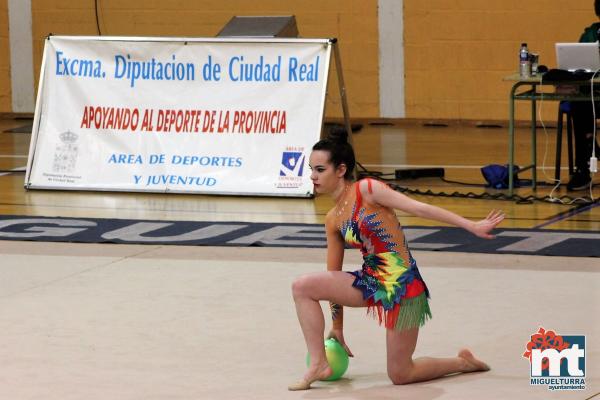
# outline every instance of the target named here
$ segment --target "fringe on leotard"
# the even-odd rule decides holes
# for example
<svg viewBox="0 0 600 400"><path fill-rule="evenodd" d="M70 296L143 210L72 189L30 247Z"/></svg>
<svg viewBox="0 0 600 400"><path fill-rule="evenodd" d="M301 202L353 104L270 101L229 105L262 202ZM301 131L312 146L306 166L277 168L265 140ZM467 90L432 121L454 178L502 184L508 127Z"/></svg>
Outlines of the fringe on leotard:
<svg viewBox="0 0 600 400"><path fill-rule="evenodd" d="M372 298L367 300L368 308L367 313L379 321L379 324L384 326L389 329L394 329L400 331L423 326L427 320L432 317L426 293L423 293L415 297L403 299L390 310L385 310L381 304L377 304Z"/></svg>

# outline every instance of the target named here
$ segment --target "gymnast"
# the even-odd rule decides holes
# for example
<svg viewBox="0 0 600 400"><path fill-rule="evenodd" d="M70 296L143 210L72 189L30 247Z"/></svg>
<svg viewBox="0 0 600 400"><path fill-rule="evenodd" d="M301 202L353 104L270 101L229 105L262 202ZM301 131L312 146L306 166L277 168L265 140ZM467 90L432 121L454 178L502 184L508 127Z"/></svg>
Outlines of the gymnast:
<svg viewBox="0 0 600 400"><path fill-rule="evenodd" d="M479 237L489 239L495 237L490 233L504 218L504 213L494 210L484 219L475 222L438 207L417 201L390 188L380 181L369 179L353 182L355 159L354 152L345 132L338 136L321 140L313 146L309 161L315 193L332 196L336 204L325 216L327 244L327 271L302 276L293 281L292 290L297 314L310 356L310 365L301 380L289 386L289 390L308 390L314 381L327 378L332 372L327 362L324 347L324 317L319 301L329 301L334 325L327 337L334 338L353 356L343 336L343 307L365 307L386 327L387 373L393 384L404 384L430 380L450 374L489 370L489 366L477 358L467 349L460 350L455 358L413 358L419 329L431 315L428 301L429 291L407 246L406 240L394 210L400 210L416 216L454 225L463 228ZM363 257L362 269L352 272L342 272L345 243L361 250Z"/></svg>

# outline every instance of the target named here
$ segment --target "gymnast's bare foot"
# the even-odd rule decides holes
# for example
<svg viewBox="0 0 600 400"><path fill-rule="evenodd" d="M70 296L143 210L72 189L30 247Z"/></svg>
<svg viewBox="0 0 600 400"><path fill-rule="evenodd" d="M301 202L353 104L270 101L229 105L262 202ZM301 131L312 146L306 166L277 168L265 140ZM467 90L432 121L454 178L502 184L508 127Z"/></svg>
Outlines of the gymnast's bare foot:
<svg viewBox="0 0 600 400"><path fill-rule="evenodd" d="M293 384L288 386L288 390L293 391L302 390L306 390L310 389L310 385L317 380L325 379L331 375L332 371L327 362L325 362L322 364L314 365L310 367L304 376L302 380Z"/></svg>
<svg viewBox="0 0 600 400"><path fill-rule="evenodd" d="M458 356L466 361L465 369L462 371L465 372L486 371L490 370L489 365L478 359L472 354L470 350L466 349L459 350Z"/></svg>

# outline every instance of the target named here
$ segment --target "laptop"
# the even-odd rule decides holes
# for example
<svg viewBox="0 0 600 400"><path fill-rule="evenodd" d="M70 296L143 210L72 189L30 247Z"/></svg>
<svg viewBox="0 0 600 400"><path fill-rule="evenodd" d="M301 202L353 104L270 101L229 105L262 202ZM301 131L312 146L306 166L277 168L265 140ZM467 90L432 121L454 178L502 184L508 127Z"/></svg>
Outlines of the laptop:
<svg viewBox="0 0 600 400"><path fill-rule="evenodd" d="M600 50L598 41L591 43L555 43L557 65L559 69L571 71L582 70L589 72L594 72L600 69Z"/></svg>

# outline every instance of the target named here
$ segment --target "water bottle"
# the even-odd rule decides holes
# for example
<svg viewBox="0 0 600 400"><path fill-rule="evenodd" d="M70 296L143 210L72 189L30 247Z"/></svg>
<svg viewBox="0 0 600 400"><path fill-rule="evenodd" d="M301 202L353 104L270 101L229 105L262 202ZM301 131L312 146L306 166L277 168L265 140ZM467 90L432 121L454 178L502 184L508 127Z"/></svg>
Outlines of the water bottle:
<svg viewBox="0 0 600 400"><path fill-rule="evenodd" d="M526 43L522 43L519 53L520 66L519 69L520 78L527 78L531 77L531 69L530 54Z"/></svg>

